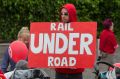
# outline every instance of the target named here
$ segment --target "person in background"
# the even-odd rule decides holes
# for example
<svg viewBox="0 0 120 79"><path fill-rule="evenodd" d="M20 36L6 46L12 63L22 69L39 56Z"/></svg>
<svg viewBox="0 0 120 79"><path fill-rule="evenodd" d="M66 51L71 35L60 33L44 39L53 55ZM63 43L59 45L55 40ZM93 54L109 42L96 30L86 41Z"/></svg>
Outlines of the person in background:
<svg viewBox="0 0 120 79"><path fill-rule="evenodd" d="M9 46L4 54L3 59L2 59L1 69L3 73L6 73L7 71L11 71L14 70L15 66L17 62L16 61L18 61L18 58L17 57L15 59L16 59L16 61L13 60L11 57L13 55L10 53L13 52L14 50L11 50L12 48L11 46L14 45L15 43L19 43L22 44L24 46L25 51L27 51L28 49L26 49L28 46L29 45L29 37L30 37L30 33L27 27L22 27L21 30L18 32L18 37L17 37L17 40L14 41ZM18 49L18 50L22 50L23 52L24 50L23 50L19 47L20 45L14 46L15 48L12 49L16 49L17 50ZM23 55L19 56L19 59L20 57L23 59L23 57L21 57ZM10 68L7 67L10 65ZM21 43L21 42L23 42ZM25 43L23 44L23 43ZM27 47L26 46L27 46ZM17 53L18 53L18 52ZM23 54L24 55L24 54Z"/></svg>
<svg viewBox="0 0 120 79"><path fill-rule="evenodd" d="M114 64L114 56L116 48L118 48L118 44L116 40L115 36L113 32L114 26L114 24L111 19L105 19L103 23L104 28L100 35L100 44L99 48L100 52L101 56L100 54L101 61L103 61L107 62L111 64ZM108 68L107 66L105 69ZM102 67L101 69L103 69Z"/></svg>
<svg viewBox="0 0 120 79"><path fill-rule="evenodd" d="M27 47L28 49L29 47L29 42L30 36L30 32L28 28L29 27L22 27L20 31L18 33L18 40L19 40L25 43Z"/></svg>
<svg viewBox="0 0 120 79"><path fill-rule="evenodd" d="M82 72L85 70L82 68L75 69L69 68L57 68L55 69L56 73L55 78L58 79L83 79L82 74ZM62 22L66 23L73 22L77 22L77 18L76 9L74 5L72 4L65 4L61 9L60 15L61 21Z"/></svg>

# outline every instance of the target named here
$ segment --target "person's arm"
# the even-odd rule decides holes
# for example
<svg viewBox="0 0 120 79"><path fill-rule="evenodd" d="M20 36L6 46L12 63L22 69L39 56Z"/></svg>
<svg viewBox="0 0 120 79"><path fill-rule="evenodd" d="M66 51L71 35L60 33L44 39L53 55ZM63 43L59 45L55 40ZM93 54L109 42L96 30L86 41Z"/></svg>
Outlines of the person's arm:
<svg viewBox="0 0 120 79"><path fill-rule="evenodd" d="M5 53L4 53L1 66L1 70L2 70L4 74L5 72L6 74L7 70L9 63L9 59L8 48L7 49Z"/></svg>
<svg viewBox="0 0 120 79"><path fill-rule="evenodd" d="M114 47L114 49L118 48L119 46L115 37L115 35L111 35L109 40L110 40L112 44Z"/></svg>

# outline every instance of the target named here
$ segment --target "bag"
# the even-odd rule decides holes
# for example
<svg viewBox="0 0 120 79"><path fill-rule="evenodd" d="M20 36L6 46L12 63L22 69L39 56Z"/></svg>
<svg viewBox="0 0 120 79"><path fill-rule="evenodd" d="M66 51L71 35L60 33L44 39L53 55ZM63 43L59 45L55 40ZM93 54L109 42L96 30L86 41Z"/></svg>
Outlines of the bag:
<svg viewBox="0 0 120 79"><path fill-rule="evenodd" d="M26 70L15 70L10 79L50 79L50 77L41 69L30 69Z"/></svg>
<svg viewBox="0 0 120 79"><path fill-rule="evenodd" d="M116 77L116 73L114 68L113 70L105 72L100 72L98 76L99 76L99 79L118 79Z"/></svg>

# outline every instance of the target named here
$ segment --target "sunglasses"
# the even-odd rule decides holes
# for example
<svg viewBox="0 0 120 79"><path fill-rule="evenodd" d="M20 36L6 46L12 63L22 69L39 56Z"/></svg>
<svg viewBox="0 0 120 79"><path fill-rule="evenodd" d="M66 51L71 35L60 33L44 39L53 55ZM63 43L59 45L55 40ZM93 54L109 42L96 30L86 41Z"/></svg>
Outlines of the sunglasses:
<svg viewBox="0 0 120 79"><path fill-rule="evenodd" d="M68 13L61 13L61 15L68 16Z"/></svg>

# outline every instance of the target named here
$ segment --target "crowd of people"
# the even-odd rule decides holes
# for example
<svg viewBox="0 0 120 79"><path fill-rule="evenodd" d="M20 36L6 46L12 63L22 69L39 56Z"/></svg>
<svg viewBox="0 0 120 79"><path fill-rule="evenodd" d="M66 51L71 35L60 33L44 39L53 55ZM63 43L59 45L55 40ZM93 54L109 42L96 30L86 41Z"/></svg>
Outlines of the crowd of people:
<svg viewBox="0 0 120 79"><path fill-rule="evenodd" d="M9 71L13 71L15 69L16 65L19 61L20 60L27 60L27 58L29 43L30 33L28 28L26 27L22 27L22 28L18 33L18 35L17 40L13 41L9 46L4 54L1 66L1 71L0 73L5 73ZM100 55L101 61L105 61L111 64L116 63L113 61L114 57L115 51L118 47L118 43L117 42L113 31L114 27L114 22L110 19L105 19L103 22L104 29L103 30L100 35L100 45L99 47L100 51ZM84 72L84 69L82 68L75 69L69 68L56 68L55 70L56 72L55 79L83 79L82 73ZM72 4L66 4L62 6L60 12L60 21L64 23L77 22L77 12L75 6ZM20 52L21 49L23 53ZM27 68L26 65L25 67ZM23 47L20 47L21 46ZM13 49L14 48L16 49Z"/></svg>

